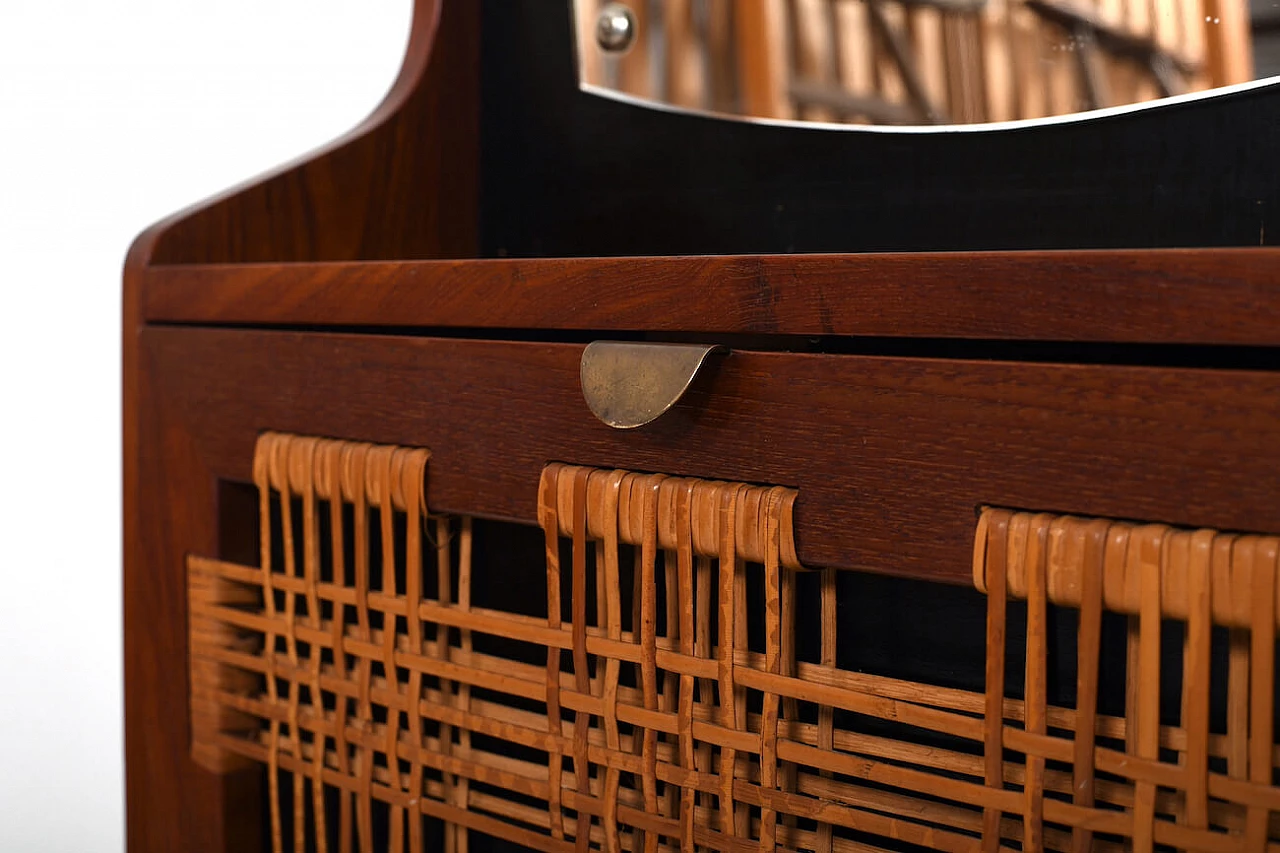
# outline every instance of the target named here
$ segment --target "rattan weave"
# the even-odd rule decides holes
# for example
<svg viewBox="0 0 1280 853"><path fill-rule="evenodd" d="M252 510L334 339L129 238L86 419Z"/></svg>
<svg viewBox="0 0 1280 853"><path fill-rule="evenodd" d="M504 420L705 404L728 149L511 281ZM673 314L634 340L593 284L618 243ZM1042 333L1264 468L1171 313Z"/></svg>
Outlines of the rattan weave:
<svg viewBox="0 0 1280 853"><path fill-rule="evenodd" d="M469 518L430 517L424 502L427 452L268 434L259 443L254 470L261 497L262 563L256 568L196 557L189 560L193 753L210 770L267 765L274 847L319 850L425 849L423 817L443 821L448 851L465 851L470 829L538 850L807 850L848 853L913 845L942 850L1174 848L1211 851L1279 850L1273 716L1277 540L989 509L978 523L974 579L988 594L987 694L842 669L837 664L837 573L818 571L818 607L798 612L791 490L551 465L536 492L547 547L544 565L513 565L503 571L545 573L546 606L541 617L472 607L474 526ZM1047 704L1048 613L1059 604L1079 609L1078 709ZM1102 611L1131 613L1125 715L1097 712ZM1169 619L1185 620L1181 713L1172 723L1159 718L1160 679L1171 671L1160 649L1160 624ZM1025 700L1005 695L1010 598L1026 599ZM1226 679L1212 672L1211 629L1231 625ZM1210 686L1226 683L1227 721L1221 731L1210 727ZM809 660L797 654L798 620L817 621L820 640Z"/></svg>

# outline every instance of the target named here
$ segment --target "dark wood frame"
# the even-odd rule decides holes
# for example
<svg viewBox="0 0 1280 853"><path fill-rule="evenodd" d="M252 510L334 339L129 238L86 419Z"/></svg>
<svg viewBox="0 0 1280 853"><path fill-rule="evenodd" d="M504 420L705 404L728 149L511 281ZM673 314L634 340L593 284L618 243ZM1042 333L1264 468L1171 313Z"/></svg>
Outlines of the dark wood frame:
<svg viewBox="0 0 1280 853"><path fill-rule="evenodd" d="M477 96L464 75L450 81L451 73L476 61L478 25L474 4L417 0L406 61L389 95L367 120L349 134L297 162L156 224L135 241L125 263L123 315L123 424L126 818L129 851L252 850L260 847L260 776L254 773L219 776L201 770L190 760L186 673L186 616L183 563L187 553L216 553L219 549L218 481L197 447L188 421L158 385L154 363L144 344L151 271L163 264L197 257L230 261L260 253L284 261L309 259L319 253L377 252L406 256L468 253L476 240L466 206L475 204L474 171L465 165L475 157ZM418 141L429 138L451 149L449 162L411 152ZM397 210L403 215L383 218L378 228L363 229L366 211ZM405 224L398 232L385 227L393 219Z"/></svg>
<svg viewBox="0 0 1280 853"><path fill-rule="evenodd" d="M193 553L233 557L254 534L227 504L226 484L247 482L253 437L266 428L433 446L432 506L531 522L538 465L550 459L733 478L801 486L797 523L801 556L825 563L964 583L970 505L986 499L1036 509L1148 517L1175 523L1280 531L1280 251L1265 248L937 254L518 259L479 258L503 232L482 215L485 203L507 206L482 168L480 5L466 0L418 0L407 61L387 101L354 132L304 159L159 224L138 238L126 262L124 298L124 578L128 837L130 851L255 849L260 795L258 774L218 776L198 769L188 755L184 556ZM714 340L735 349L674 414L652 428L622 436L594 422L577 399L573 373L581 343L595 337ZM478 441L508 448L523 433L529 445L490 464L491 484L476 477ZM862 438L874 451L831 454L831 437Z"/></svg>

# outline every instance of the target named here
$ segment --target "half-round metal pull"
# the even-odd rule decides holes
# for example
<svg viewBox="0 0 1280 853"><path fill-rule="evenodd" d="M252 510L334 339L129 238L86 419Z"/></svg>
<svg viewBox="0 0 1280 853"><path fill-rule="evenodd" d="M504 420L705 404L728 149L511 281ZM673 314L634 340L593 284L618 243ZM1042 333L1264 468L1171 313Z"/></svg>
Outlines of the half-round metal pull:
<svg viewBox="0 0 1280 853"><path fill-rule="evenodd" d="M597 341L588 345L582 354L580 375L583 394L589 408L606 425L619 429L631 429L650 423L667 411L681 399L710 354L726 351L724 347L712 345L630 343Z"/></svg>

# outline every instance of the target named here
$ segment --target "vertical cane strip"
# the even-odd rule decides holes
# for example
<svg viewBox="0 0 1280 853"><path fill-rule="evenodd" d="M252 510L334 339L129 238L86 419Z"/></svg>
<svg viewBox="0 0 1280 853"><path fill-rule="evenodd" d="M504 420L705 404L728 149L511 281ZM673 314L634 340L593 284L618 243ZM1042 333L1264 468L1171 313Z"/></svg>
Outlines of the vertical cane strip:
<svg viewBox="0 0 1280 853"><path fill-rule="evenodd" d="M975 581L988 598L986 779L991 786L1021 780L1022 849L1087 849L1273 850L1280 834L1276 819L1280 791L1273 784L1278 759L1273 728L1277 615L1275 577L1278 539L1096 519L988 510L981 514L975 551ZM1054 668L1048 613L1040 603L1077 610L1075 709L1042 704L1047 686L1038 672L1044 661ZM1026 695L1008 697L1002 677L1006 597L1028 600ZM1129 621L1112 654L1126 660L1123 717L1102 714L1101 663L1109 654L1103 624L1107 611ZM1181 670L1178 720L1162 719L1162 707L1173 659ZM1061 783L1048 762L1070 762L1070 806L1054 795ZM1183 642L1175 649L1162 648L1165 625L1183 622ZM1006 716L1025 720L1022 729L992 721L997 696L1002 696ZM993 851L998 822L987 810L982 848ZM1022 768L1000 767L1006 748L1026 751ZM1226 628L1227 655L1214 654L1214 628ZM1218 722L1210 712L1215 701L1226 711Z"/></svg>

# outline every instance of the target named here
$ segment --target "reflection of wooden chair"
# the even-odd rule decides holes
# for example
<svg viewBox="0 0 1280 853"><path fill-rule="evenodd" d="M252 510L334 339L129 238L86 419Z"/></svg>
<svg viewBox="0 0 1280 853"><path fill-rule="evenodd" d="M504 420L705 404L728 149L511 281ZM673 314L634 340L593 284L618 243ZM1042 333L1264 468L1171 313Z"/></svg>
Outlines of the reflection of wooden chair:
<svg viewBox="0 0 1280 853"><path fill-rule="evenodd" d="M883 124L965 123L1041 117L1139 101L1245 81L1253 75L1245 0L636 0L631 4L640 21L638 43L624 58L603 58L589 41L597 0L582 0L582 53L587 80L678 105L759 116Z"/></svg>

